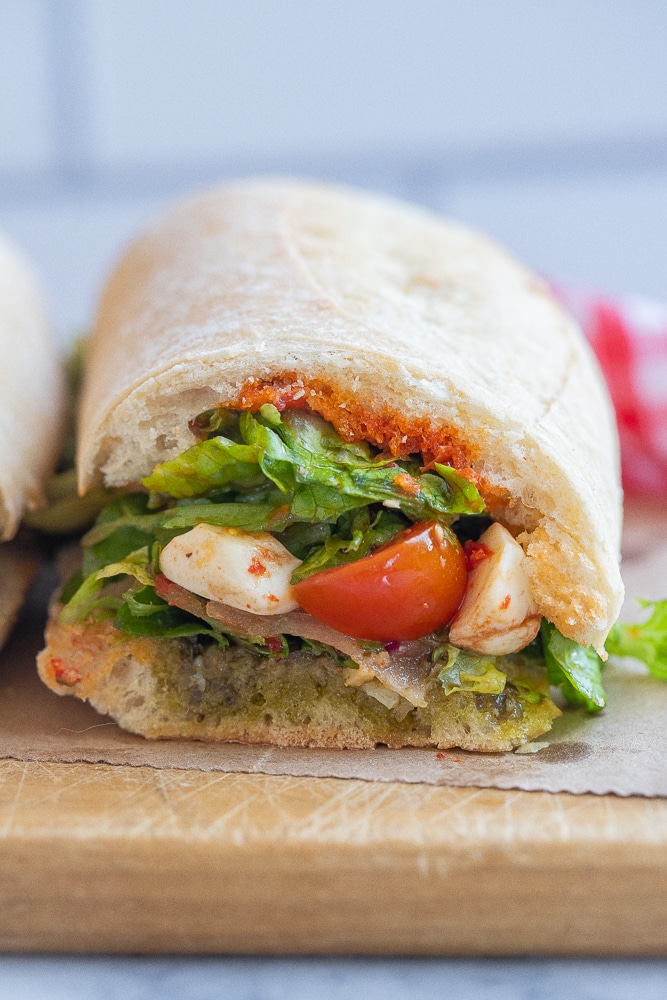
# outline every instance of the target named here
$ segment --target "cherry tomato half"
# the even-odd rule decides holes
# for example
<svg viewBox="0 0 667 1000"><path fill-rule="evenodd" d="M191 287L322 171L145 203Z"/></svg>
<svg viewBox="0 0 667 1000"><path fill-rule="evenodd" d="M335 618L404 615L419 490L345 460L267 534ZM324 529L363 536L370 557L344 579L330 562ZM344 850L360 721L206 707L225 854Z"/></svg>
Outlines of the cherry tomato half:
<svg viewBox="0 0 667 1000"><path fill-rule="evenodd" d="M465 557L458 540L433 520L411 527L371 554L355 562L316 573L295 585L293 591L295 599L304 610L333 628L351 637L384 642L415 639L431 633L449 622L457 610L465 592L467 581Z"/></svg>

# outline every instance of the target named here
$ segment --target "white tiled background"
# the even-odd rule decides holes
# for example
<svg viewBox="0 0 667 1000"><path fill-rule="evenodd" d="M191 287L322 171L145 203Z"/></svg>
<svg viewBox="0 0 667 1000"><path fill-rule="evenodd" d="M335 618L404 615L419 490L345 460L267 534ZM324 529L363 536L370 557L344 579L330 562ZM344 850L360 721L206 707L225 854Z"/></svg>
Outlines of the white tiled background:
<svg viewBox="0 0 667 1000"><path fill-rule="evenodd" d="M40 267L61 336L87 324L105 270L134 230L174 196L220 178L246 172L288 171L338 179L404 195L487 229L535 266L559 279L606 290L643 293L667 299L667 0L0 0L0 226L22 243Z"/></svg>

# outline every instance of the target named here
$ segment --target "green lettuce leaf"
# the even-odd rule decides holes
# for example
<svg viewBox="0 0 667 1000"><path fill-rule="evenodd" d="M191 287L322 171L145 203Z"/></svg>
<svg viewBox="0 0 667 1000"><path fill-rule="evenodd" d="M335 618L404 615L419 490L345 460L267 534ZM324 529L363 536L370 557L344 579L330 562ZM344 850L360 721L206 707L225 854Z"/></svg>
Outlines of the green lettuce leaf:
<svg viewBox="0 0 667 1000"><path fill-rule="evenodd" d="M122 602L119 598L109 594L98 599L99 592L108 580L126 575L133 577L145 587L151 587L153 583L153 574L150 564L150 556L148 546L142 548L129 554L120 561L108 564L87 576L60 612L59 619L61 624L71 624L80 621L93 611L117 609Z"/></svg>
<svg viewBox="0 0 667 1000"><path fill-rule="evenodd" d="M355 561L367 555L374 549L387 542L407 526L405 520L392 511L381 509L373 518L368 506L340 518L336 527L336 533L329 536L322 544L315 547L306 555L302 557L304 561L292 574L291 583L295 584L316 572Z"/></svg>
<svg viewBox="0 0 667 1000"><path fill-rule="evenodd" d="M502 694L507 681L506 674L496 667L502 658L471 653L448 644L437 648L448 657L445 665L437 674L447 696L456 691L469 691L481 694Z"/></svg>
<svg viewBox="0 0 667 1000"><path fill-rule="evenodd" d="M363 467L374 461L370 446L365 442L346 442L340 437L331 424L320 417L303 411L293 410L287 411L281 416L275 407L269 404L260 408L259 420L279 433L291 447L297 447L316 458L320 456L325 460L339 464Z"/></svg>
<svg viewBox="0 0 667 1000"><path fill-rule="evenodd" d="M109 564L118 562L131 553L145 546L150 547L155 537L154 533L163 513L151 513L148 508L148 497L143 493L127 494L113 501L100 514L95 525L83 537L81 541L84 550L82 570L85 577Z"/></svg>
<svg viewBox="0 0 667 1000"><path fill-rule="evenodd" d="M649 619L642 623L629 624L619 623L613 626L605 643L605 648L610 655L631 657L644 663L653 675L663 680L667 680L667 600L657 601L639 600L638 604L642 607L652 609Z"/></svg>
<svg viewBox="0 0 667 1000"><path fill-rule="evenodd" d="M271 637L270 641L262 637L250 638L234 636L206 614L206 600L195 595L189 595L190 612L170 604L157 594L152 585L137 589L132 589L124 594L124 601L114 618L114 626L119 630L132 635L159 638L171 638L193 636L207 636L215 640L220 647L225 647L232 643L259 655L284 659L289 653L289 645L286 635ZM201 611L195 613L197 605Z"/></svg>
<svg viewBox="0 0 667 1000"><path fill-rule="evenodd" d="M175 498L202 496L214 489L227 488L241 489L261 485L263 478L258 462L259 453L256 447L236 443L222 436L216 436L193 446L180 455L157 466L151 475L142 480L143 485L153 493L164 494Z"/></svg>
<svg viewBox="0 0 667 1000"><path fill-rule="evenodd" d="M228 632L228 639L235 645L248 650L254 654L276 659L284 659L289 655L290 649L288 637L282 634L268 638L260 637L249 638L236 636Z"/></svg>
<svg viewBox="0 0 667 1000"><path fill-rule="evenodd" d="M170 605L160 597L156 592L153 585L146 585L137 589L131 589L124 594L124 601L132 615L135 617L150 617L162 612Z"/></svg>
<svg viewBox="0 0 667 1000"><path fill-rule="evenodd" d="M119 608L114 619L114 626L125 633L137 636L149 636L163 638L171 638L201 635L211 636L221 646L227 646L229 642L228 637L201 619L170 605L157 594L152 586L147 585L138 590L131 590L124 595L124 601Z"/></svg>
<svg viewBox="0 0 667 1000"><path fill-rule="evenodd" d="M296 411L289 412L281 419L275 408L267 405L261 408L258 420L250 413L242 414L241 432L245 440L256 442L261 450L260 464L267 475L285 492L295 489L298 483L318 483L350 498L357 498L365 504L376 502L394 504L415 522L433 518L448 521L453 514L478 513L484 509L484 504L475 486L451 469L443 476L430 473L420 474L416 464L384 458L371 459L366 448L346 445L326 422L317 417ZM261 421L271 420L270 427Z"/></svg>
<svg viewBox="0 0 667 1000"><path fill-rule="evenodd" d="M451 490L450 503L454 512L465 514L481 514L486 510L486 506L474 484L451 467L435 462L434 467L438 473L447 483Z"/></svg>
<svg viewBox="0 0 667 1000"><path fill-rule="evenodd" d="M368 500L361 496L351 496L341 492L336 487L314 482L313 483L297 484L293 493L290 508L291 516L294 521L304 521L312 523L326 522L334 524L338 517L350 510L368 505Z"/></svg>
<svg viewBox="0 0 667 1000"><path fill-rule="evenodd" d="M513 676L511 682L512 686L517 690L522 700L529 704L537 704L544 700L545 696L536 688L532 678L529 676Z"/></svg>
<svg viewBox="0 0 667 1000"><path fill-rule="evenodd" d="M234 502L222 503L211 503L201 502L171 509L162 513L157 526L168 531L187 531L197 524L204 523L221 527L235 527L249 532L262 531L282 531L292 520L290 507L284 503L279 506L272 504Z"/></svg>
<svg viewBox="0 0 667 1000"><path fill-rule="evenodd" d="M606 697L601 678L603 662L592 647L584 647L562 635L552 623L542 620L541 635L549 682L554 685L561 687L565 699L572 704L585 705L589 711L598 711L606 705Z"/></svg>
<svg viewBox="0 0 667 1000"><path fill-rule="evenodd" d="M131 575L144 586L152 586L154 579L150 563L150 557L148 547L144 547L131 553L120 561L106 565L94 574L99 581L122 575Z"/></svg>
<svg viewBox="0 0 667 1000"><path fill-rule="evenodd" d="M65 625L77 623L83 620L92 613L103 615L117 611L123 604L122 598L114 595L98 595L104 584L96 578L96 574L92 574L82 580L71 595L59 614L59 623Z"/></svg>
<svg viewBox="0 0 667 1000"><path fill-rule="evenodd" d="M278 536L280 541L292 555L304 561L314 548L324 544L330 537L332 533L332 526L326 522L314 523L299 522L290 526Z"/></svg>

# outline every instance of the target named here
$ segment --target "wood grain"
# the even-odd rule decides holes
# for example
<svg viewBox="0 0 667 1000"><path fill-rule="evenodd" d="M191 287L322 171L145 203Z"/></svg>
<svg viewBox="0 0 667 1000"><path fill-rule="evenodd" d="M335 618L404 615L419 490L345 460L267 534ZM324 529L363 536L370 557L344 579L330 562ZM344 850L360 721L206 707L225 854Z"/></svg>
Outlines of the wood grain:
<svg viewBox="0 0 667 1000"><path fill-rule="evenodd" d="M653 954L665 951L667 930L667 801L465 789L341 780L191 772L83 764L73 765L0 761L0 945L6 950L264 952Z"/></svg>

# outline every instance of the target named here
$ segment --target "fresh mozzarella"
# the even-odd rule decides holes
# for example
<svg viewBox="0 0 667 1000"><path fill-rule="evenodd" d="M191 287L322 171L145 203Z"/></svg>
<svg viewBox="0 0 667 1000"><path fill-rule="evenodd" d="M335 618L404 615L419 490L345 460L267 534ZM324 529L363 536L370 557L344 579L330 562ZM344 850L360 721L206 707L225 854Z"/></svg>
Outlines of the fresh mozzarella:
<svg viewBox="0 0 667 1000"><path fill-rule="evenodd" d="M532 597L530 584L525 567L525 555L521 547L501 524L494 523L478 540L490 553L471 570L465 597L450 628L450 642L456 646L490 655L502 655L518 651L534 639L540 627L540 617Z"/></svg>
<svg viewBox="0 0 667 1000"><path fill-rule="evenodd" d="M291 574L301 563L274 537L265 532L249 533L233 529L200 524L169 542L162 551L160 558L160 570L171 581L198 595L243 610L262 615L285 613L296 609L299 605L293 598L290 583Z"/></svg>

